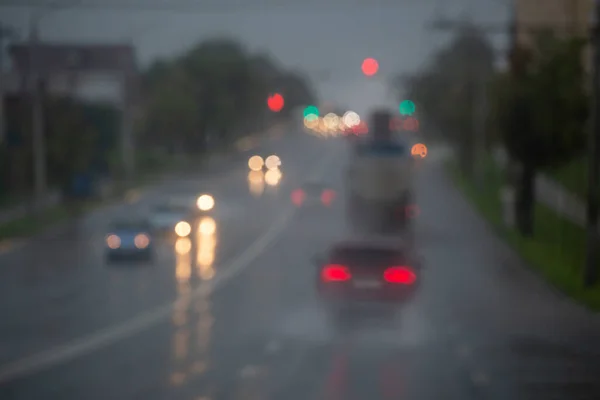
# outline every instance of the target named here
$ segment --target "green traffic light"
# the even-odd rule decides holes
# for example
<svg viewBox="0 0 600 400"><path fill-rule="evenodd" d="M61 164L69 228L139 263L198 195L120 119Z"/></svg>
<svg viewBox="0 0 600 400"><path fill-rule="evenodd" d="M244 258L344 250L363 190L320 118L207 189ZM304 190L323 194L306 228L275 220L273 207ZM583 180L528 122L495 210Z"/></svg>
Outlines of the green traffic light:
<svg viewBox="0 0 600 400"><path fill-rule="evenodd" d="M404 115L412 115L415 111L415 105L412 101L408 100L405 100L401 102L399 109L401 114Z"/></svg>
<svg viewBox="0 0 600 400"><path fill-rule="evenodd" d="M310 115L314 115L318 117L319 115L319 111L317 107L313 106L309 106L304 109L304 116L305 118Z"/></svg>

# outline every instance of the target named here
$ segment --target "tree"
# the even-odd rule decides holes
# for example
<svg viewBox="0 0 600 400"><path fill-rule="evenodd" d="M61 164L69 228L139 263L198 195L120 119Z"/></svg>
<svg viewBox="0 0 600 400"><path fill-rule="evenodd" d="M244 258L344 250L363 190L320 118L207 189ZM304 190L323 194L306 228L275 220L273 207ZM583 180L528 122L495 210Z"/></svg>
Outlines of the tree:
<svg viewBox="0 0 600 400"><path fill-rule="evenodd" d="M586 75L581 61L584 42L578 39L559 39L548 33L540 34L533 49L516 48L511 57L512 73L499 77L496 86L496 98L495 105L504 144L512 159L520 164L520 172L517 184L517 192L516 211L518 228L523 235L532 236L534 230L535 180L536 173L541 169L559 166L569 161L580 152L585 144L585 126L589 112L588 97L584 89Z"/></svg>
<svg viewBox="0 0 600 400"><path fill-rule="evenodd" d="M266 107L266 100L270 93L282 91L287 105L281 114L286 115L286 110L313 98L311 89L301 74L287 71L279 66L267 54L250 55L242 45L228 38L215 38L200 43L178 58L153 64L144 76L145 106L145 122L142 128L148 142L193 152L200 152L213 145L226 146L232 143L240 136L265 127L274 116Z"/></svg>
<svg viewBox="0 0 600 400"><path fill-rule="evenodd" d="M396 77L394 84L402 98L409 98L417 104L417 110L425 132L431 130L441 133L457 147L463 171L472 176L475 166L475 135L484 133L474 131L474 113L478 103L477 94L486 89L488 80L492 73L494 56L493 49L479 29L474 26L465 24L450 43L435 54L425 68L418 73L407 77Z"/></svg>
<svg viewBox="0 0 600 400"><path fill-rule="evenodd" d="M45 106L45 112L47 120L48 155L49 177L51 181L67 190L76 175L91 172L91 167L94 161L94 151L98 138L94 129L86 120L83 113L83 106L71 98L47 98Z"/></svg>

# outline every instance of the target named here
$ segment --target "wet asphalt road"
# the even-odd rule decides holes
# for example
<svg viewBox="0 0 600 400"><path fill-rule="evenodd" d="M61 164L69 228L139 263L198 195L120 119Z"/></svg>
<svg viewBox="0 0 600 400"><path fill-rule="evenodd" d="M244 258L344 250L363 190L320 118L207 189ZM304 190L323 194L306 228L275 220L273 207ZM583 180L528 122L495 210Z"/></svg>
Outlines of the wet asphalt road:
<svg viewBox="0 0 600 400"><path fill-rule="evenodd" d="M298 208L290 201L290 193L307 181L317 181L339 193L347 149L344 142L297 135L263 143L255 153L281 156L283 177L276 186L262 185L258 175L249 182L245 155L216 164L194 178L169 182L132 205L108 208L87 218L77 232L71 230L40 238L0 258L0 399L282 399L287 400L328 399L600 399L600 319L566 301L531 275L512 251L500 241L451 184L433 147L418 174L417 202L421 211L417 219L417 245L426 267L420 292L395 321L361 320L346 330L333 329L313 293L314 272L310 257L347 233L343 202L339 195L328 208L316 201ZM105 266L102 255L103 226L114 216L144 207L161 196L190 189L214 194L218 204L213 216L217 231L196 236L191 242L161 241L154 264Z"/></svg>

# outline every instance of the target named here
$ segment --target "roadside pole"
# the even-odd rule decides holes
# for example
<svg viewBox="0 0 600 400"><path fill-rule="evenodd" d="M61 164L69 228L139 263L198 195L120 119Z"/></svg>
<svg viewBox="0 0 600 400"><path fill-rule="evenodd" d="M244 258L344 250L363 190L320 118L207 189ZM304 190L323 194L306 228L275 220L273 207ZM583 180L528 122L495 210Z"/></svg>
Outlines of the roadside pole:
<svg viewBox="0 0 600 400"><path fill-rule="evenodd" d="M32 107L32 141L34 181L35 211L39 210L46 194L47 186L47 160L44 125L43 101L41 92L42 86L42 79L40 71L39 48L39 26L40 16L35 12L30 20L29 45L29 70L30 78L28 83L30 84Z"/></svg>
<svg viewBox="0 0 600 400"><path fill-rule="evenodd" d="M584 277L584 283L586 287L590 287L597 283L600 258L600 234L599 230L600 198L600 0L596 0L593 12L591 41L593 50L592 82L593 86L592 95L593 99L592 106L592 121L591 128L589 132L589 161L587 207L587 225L586 229L587 237L587 253Z"/></svg>
<svg viewBox="0 0 600 400"><path fill-rule="evenodd" d="M4 141L6 128L4 108L5 85L4 80L5 76L4 61L4 48L7 42L15 37L15 32L12 28L4 26L0 24L0 144Z"/></svg>

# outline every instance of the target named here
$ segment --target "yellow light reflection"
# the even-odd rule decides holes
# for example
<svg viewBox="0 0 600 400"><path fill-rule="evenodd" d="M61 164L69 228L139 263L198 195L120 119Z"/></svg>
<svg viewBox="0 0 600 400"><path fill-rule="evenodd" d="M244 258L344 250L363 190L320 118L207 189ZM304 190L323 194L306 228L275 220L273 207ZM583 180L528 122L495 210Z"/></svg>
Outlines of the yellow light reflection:
<svg viewBox="0 0 600 400"><path fill-rule="evenodd" d="M175 244L175 248L177 256L182 255L188 254L191 250L192 244L190 239L188 238L178 238Z"/></svg>
<svg viewBox="0 0 600 400"><path fill-rule="evenodd" d="M203 217L198 226L198 232L202 235L211 235L215 233L216 231L216 223L214 219L210 217Z"/></svg>
<svg viewBox="0 0 600 400"><path fill-rule="evenodd" d="M280 183L282 176L282 172L278 169L274 169L266 172L265 177L265 181L268 185L272 186L276 186Z"/></svg>
<svg viewBox="0 0 600 400"><path fill-rule="evenodd" d="M264 174L262 170L260 171L250 171L248 175L248 179L249 189L252 195L259 196L264 192L265 184Z"/></svg>
<svg viewBox="0 0 600 400"><path fill-rule="evenodd" d="M210 217L204 217L200 222L198 227L196 263L197 265L197 274L201 279L208 280L212 279L214 277L215 273L213 266L215 260L216 238L216 231L217 225L214 219Z"/></svg>
<svg viewBox="0 0 600 400"><path fill-rule="evenodd" d="M189 341L190 334L188 329L181 329L176 332L173 338L173 348L175 357L177 360L181 360L185 359L188 353Z"/></svg>
<svg viewBox="0 0 600 400"><path fill-rule="evenodd" d="M186 238L178 238L175 245L176 257L176 277L179 282L188 282L191 276L191 260L190 253L192 245L190 239Z"/></svg>

